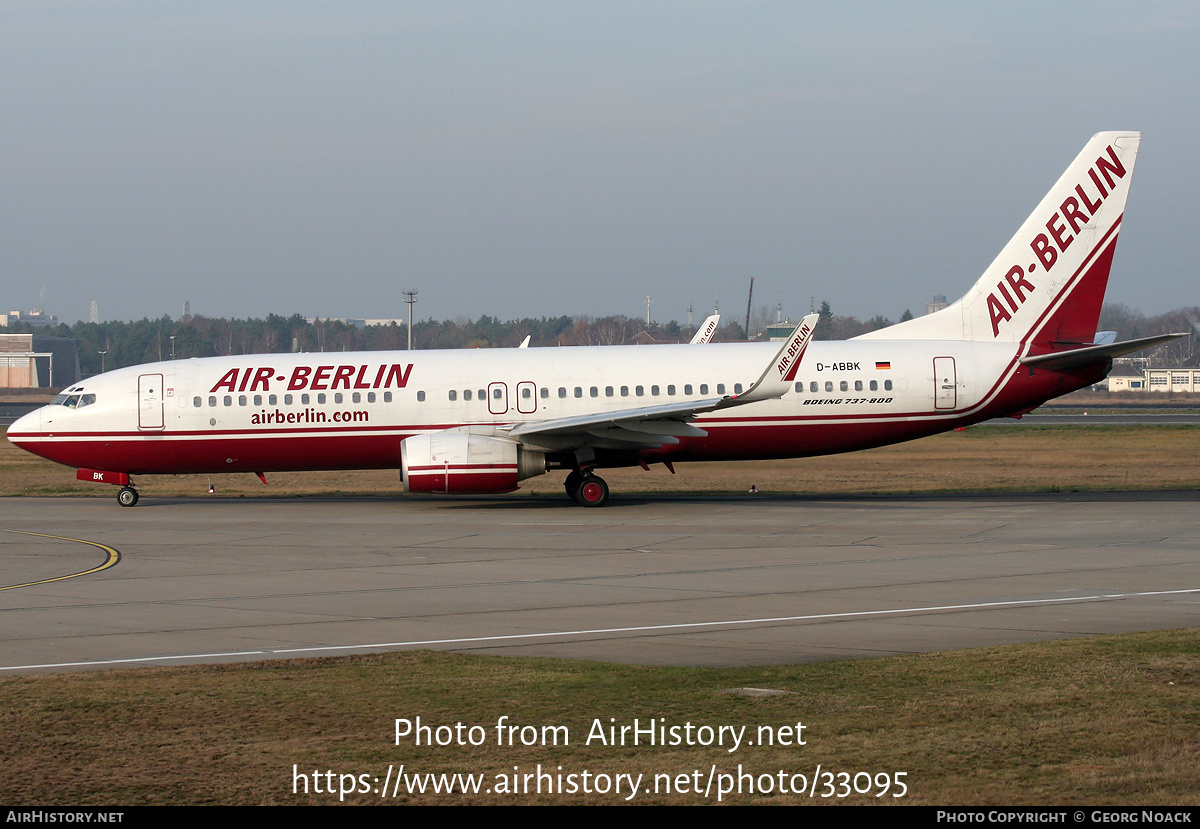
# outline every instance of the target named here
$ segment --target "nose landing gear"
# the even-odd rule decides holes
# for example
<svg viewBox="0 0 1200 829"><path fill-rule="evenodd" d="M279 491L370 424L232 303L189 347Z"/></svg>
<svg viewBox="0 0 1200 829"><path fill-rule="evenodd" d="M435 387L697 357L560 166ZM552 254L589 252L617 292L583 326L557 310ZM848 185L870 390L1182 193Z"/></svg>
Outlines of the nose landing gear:
<svg viewBox="0 0 1200 829"><path fill-rule="evenodd" d="M118 503L123 507L133 507L138 503L139 497L138 491L131 486L124 486L118 491L117 496Z"/></svg>
<svg viewBox="0 0 1200 829"><path fill-rule="evenodd" d="M117 500L121 507L131 507L137 504L139 499L139 493L132 483L129 474L124 472L116 472L109 470L79 469L76 476L78 480L115 485L121 487L117 494Z"/></svg>

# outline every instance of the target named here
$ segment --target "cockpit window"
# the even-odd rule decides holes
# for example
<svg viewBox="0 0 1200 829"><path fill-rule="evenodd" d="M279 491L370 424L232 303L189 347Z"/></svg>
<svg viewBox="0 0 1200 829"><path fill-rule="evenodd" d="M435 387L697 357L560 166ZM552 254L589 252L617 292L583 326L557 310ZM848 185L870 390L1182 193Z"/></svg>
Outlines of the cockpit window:
<svg viewBox="0 0 1200 829"><path fill-rule="evenodd" d="M50 405L61 405L68 408L79 408L96 403L96 399L94 394L79 394L78 392L82 391L82 387L74 387L58 395L52 400Z"/></svg>

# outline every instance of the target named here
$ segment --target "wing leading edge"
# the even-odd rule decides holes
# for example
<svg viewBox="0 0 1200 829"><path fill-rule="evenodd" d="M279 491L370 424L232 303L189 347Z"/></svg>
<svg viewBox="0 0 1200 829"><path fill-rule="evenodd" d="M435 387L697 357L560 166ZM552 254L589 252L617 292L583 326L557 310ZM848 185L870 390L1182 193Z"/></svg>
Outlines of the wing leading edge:
<svg viewBox="0 0 1200 829"><path fill-rule="evenodd" d="M688 422L701 414L783 396L788 390L813 334L818 316L812 313L802 320L752 386L743 394L689 400L666 404L573 416L518 424L504 431L525 444L561 451L588 447L614 449L648 448L679 443L679 437L704 437L708 433Z"/></svg>

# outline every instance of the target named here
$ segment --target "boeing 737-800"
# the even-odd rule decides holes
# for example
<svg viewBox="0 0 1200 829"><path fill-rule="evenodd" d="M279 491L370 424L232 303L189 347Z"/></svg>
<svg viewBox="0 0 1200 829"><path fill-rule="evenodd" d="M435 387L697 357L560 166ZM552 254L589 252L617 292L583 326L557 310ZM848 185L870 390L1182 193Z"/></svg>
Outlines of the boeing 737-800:
<svg viewBox="0 0 1200 829"><path fill-rule="evenodd" d="M807 316L783 345L764 343L312 354L260 354L163 362L120 369L88 379L11 425L7 437L21 448L77 469L81 479L119 485L118 502L130 507L139 499L130 477L137 474L255 472L398 467L406 491L428 493L496 493L516 490L521 480L553 470L566 470L565 491L582 506L603 506L610 493L597 469L693 461L791 458L849 451L909 440L999 416L1024 414L1050 398L1093 384L1107 375L1113 358L1170 339L1171 335L1115 344L1096 340L1096 330L1140 139L1137 132L1108 132L1095 135L966 295L940 311L847 341L812 341L816 315Z"/></svg>

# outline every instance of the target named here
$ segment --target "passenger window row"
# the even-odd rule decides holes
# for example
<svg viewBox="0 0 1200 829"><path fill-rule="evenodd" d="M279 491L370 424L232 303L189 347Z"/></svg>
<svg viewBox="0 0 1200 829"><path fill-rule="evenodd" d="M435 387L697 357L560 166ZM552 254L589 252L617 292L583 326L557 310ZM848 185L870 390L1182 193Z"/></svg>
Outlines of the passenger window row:
<svg viewBox="0 0 1200 829"><path fill-rule="evenodd" d="M562 399L574 398L625 397L664 396L676 396L682 389L682 396L689 397L695 395L697 387L692 384L685 384L680 387L674 384L669 384L664 387L654 383L648 387L643 385L630 386L624 385L618 387L609 385L602 388L597 386L557 387L557 398ZM448 393L448 400L455 403L461 394L462 401L486 400L486 391L482 389L475 391L450 389ZM521 386L519 390L522 399L530 399L533 395L533 389L528 386ZM541 387L538 391L538 396L543 400L548 400L551 396L551 388ZM698 385L699 396L708 396L711 390L708 383ZM504 398L504 389L495 387L492 391L493 398L499 400ZM718 395L726 395L726 383L717 383L714 391ZM740 394L744 391L742 383L735 383L733 387L733 394ZM424 400L423 393L418 393L418 400Z"/></svg>
<svg viewBox="0 0 1200 829"><path fill-rule="evenodd" d="M837 390L844 392L850 391L850 381L842 380L837 382ZM809 393L819 393L822 385L817 381L811 381L808 387ZM835 391L835 381L823 381L824 392L830 393ZM864 391L864 382L856 379L853 383L853 390L859 392ZM879 390L880 385L877 380L870 380L868 389L873 392ZM803 393L805 389L804 382L796 382L794 387L796 393ZM883 389L890 392L893 388L893 382L886 379L883 383Z"/></svg>
<svg viewBox="0 0 1200 829"><path fill-rule="evenodd" d="M257 394L250 396L244 394L236 396L236 405L241 406L252 405L258 407L265 405L274 406L280 405L280 395L273 394L265 395ZM227 407L233 406L235 399L231 394L220 397L211 394L207 399L208 408L220 405ZM311 405L315 396L316 405L328 403L328 395L324 393L313 395L305 393L299 395L299 405ZM285 393L282 397L282 405L289 406L296 404L296 396ZM364 395L360 392L355 392L350 395L350 403L363 403ZM345 402L345 395L339 391L332 395L333 403L338 404ZM365 399L366 403L374 403L378 400L376 392L366 392ZM385 403L392 403L393 396L391 391L384 391L381 399ZM202 397L197 396L193 398L193 407L199 408L203 406L204 401Z"/></svg>
<svg viewBox="0 0 1200 829"><path fill-rule="evenodd" d="M557 398L562 399L591 397L647 397L647 387L643 385L608 386L602 387L594 386L586 387L557 387ZM325 404L330 396L324 393L294 395L289 393L281 395L236 395L236 406L272 406L283 405L288 406L295 405L297 396L299 405ZM689 397L697 393L702 397L710 395L710 386L706 383L695 385L688 383L678 387L674 384L665 385L665 395L671 397L682 391L682 396ZM819 393L822 389L827 393L851 391L849 380L834 381L830 380L825 382L809 381L808 393ZM447 391L449 401L456 402L461 393L462 401L487 400L486 389L451 390ZM53 402L70 407L89 405L95 401L94 395L72 396L62 395ZM235 397L210 395L207 399L208 407L235 406ZM854 380L853 391L879 391L880 381L872 380L866 384L861 380ZM655 397L662 396L664 388L656 383L648 387L649 396ZM518 390L523 399L531 399L534 390L528 386L523 386ZM551 389L541 386L537 395L544 401L551 397ZM349 395L351 403L363 403L364 395L358 391ZM333 403L340 404L346 402L343 392L332 393ZM722 396L726 394L727 384L717 383L714 394ZM504 399L504 390L498 387L491 390L493 397L498 400ZM365 394L365 402L377 403L377 393L372 391ZM383 403L391 403L393 399L392 391L386 391L381 394ZM795 393L805 392L805 382L799 381L794 384ZM197 395L193 400L193 407L201 408L205 400ZM734 383L733 394L743 394L743 383ZM891 379L882 382L883 390L890 391L894 388ZM418 391L416 397L419 402L424 402L426 395L424 391Z"/></svg>

